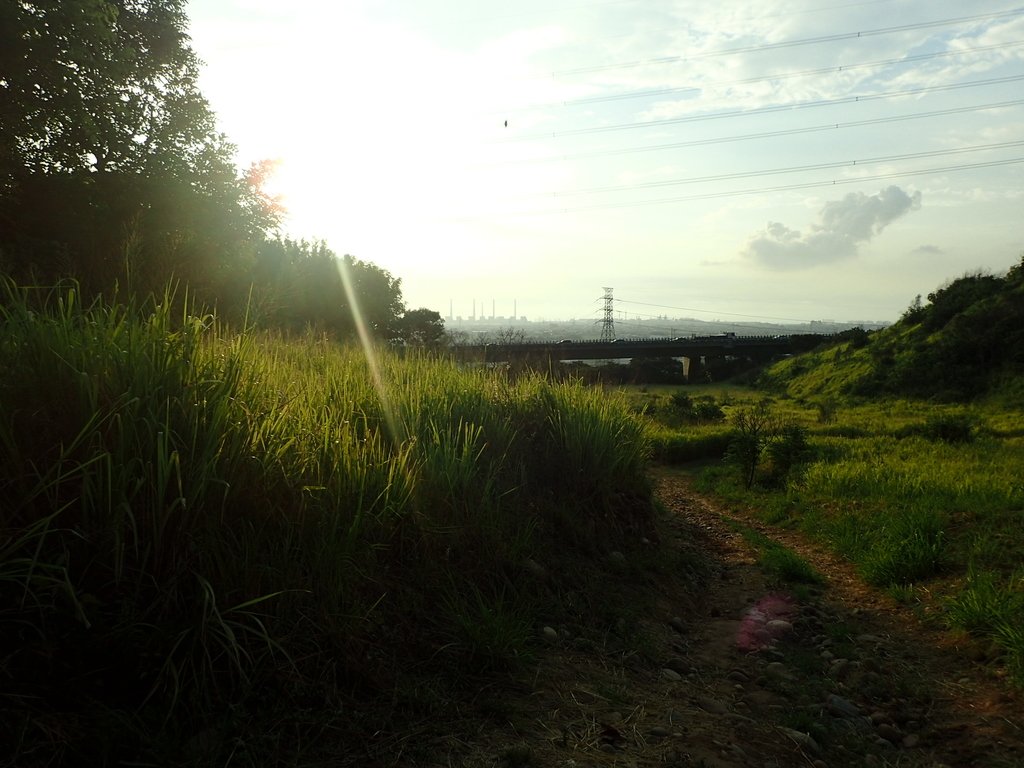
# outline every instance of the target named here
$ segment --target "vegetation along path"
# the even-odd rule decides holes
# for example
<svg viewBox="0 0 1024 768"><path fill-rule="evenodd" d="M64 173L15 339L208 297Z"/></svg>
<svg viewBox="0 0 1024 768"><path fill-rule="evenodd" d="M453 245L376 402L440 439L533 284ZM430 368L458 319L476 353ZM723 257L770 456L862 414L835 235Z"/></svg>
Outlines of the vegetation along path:
<svg viewBox="0 0 1024 768"><path fill-rule="evenodd" d="M471 737L434 746L447 757L437 764L519 766L899 766L903 767L1024 766L1024 704L1019 694L993 677L937 629L861 582L850 566L790 533L766 530L719 507L693 490L686 472L658 468L655 478L664 513L659 546L702 549L708 558L698 593L686 578L658 577L655 610L637 619L635 647L589 642L562 627L544 627L550 646L518 684L517 693L501 702L501 715Z"/></svg>

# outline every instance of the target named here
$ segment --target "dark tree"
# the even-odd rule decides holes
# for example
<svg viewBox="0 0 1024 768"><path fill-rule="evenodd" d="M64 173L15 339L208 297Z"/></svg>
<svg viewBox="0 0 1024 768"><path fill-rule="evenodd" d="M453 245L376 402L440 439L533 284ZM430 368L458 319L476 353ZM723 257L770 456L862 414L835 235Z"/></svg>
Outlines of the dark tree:
<svg viewBox="0 0 1024 768"><path fill-rule="evenodd" d="M0 245L10 269L50 277L69 273L100 289L123 277L146 283L180 277L217 299L233 273L249 259L251 243L275 226L277 212L259 190L259 168L240 176L233 165L234 147L216 130L215 117L197 87L199 63L189 44L185 0L5 0L0 6Z"/></svg>
<svg viewBox="0 0 1024 768"><path fill-rule="evenodd" d="M424 308L406 311L398 323L399 339L412 346L435 347L443 343L447 337L443 319L438 312Z"/></svg>
<svg viewBox="0 0 1024 768"><path fill-rule="evenodd" d="M263 327L277 327L298 331L308 328L319 328L345 339L354 333L358 322L362 322L370 334L380 340L395 338L405 309L401 291L401 281L374 264L361 261L349 255L340 258L321 241L314 242L278 239L264 241L258 246L249 278L253 287L250 320Z"/></svg>

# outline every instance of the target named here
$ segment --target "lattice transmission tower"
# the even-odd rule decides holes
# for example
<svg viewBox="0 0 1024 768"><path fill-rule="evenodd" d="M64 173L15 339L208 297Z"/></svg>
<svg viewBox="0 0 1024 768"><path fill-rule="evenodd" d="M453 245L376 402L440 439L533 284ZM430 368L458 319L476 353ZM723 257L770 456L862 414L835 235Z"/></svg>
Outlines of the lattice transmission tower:
<svg viewBox="0 0 1024 768"><path fill-rule="evenodd" d="M609 287L604 287L604 298L603 317L601 323L601 341L609 342L615 340L614 311L613 288Z"/></svg>

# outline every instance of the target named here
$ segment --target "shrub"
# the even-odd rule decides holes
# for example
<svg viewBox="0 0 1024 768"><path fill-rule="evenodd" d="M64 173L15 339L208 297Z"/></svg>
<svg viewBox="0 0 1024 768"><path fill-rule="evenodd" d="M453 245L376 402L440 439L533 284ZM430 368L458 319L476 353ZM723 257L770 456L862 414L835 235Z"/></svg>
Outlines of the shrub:
<svg viewBox="0 0 1024 768"><path fill-rule="evenodd" d="M763 478L772 484L781 483L788 477L794 467L806 460L808 453L807 431L799 425L783 422L773 413L769 401L762 401L753 407L739 410L731 414L734 427L725 459L740 470L745 487L750 488L754 484L763 455L767 453L770 464Z"/></svg>
<svg viewBox="0 0 1024 768"><path fill-rule="evenodd" d="M909 425L897 431L896 436L901 438L913 436L918 436L934 442L942 442L950 444L966 444L974 441L976 428L974 420L968 414L941 414L928 418L923 424Z"/></svg>
<svg viewBox="0 0 1024 768"><path fill-rule="evenodd" d="M778 428L778 422L767 401L763 401L753 407L740 409L732 414L731 419L734 427L725 460L739 468L746 489L752 487L761 458L771 437L775 434Z"/></svg>
<svg viewBox="0 0 1024 768"><path fill-rule="evenodd" d="M725 420L726 416L722 409L711 396L703 396L694 400L686 392L678 391L671 394L669 398L669 407L673 416L684 423L699 424L719 423Z"/></svg>
<svg viewBox="0 0 1024 768"><path fill-rule="evenodd" d="M696 419L698 423L720 423L726 421L726 414L722 409L715 401L713 397L705 396L697 400L694 404L693 408Z"/></svg>
<svg viewBox="0 0 1024 768"><path fill-rule="evenodd" d="M943 564L945 549L945 533L942 517L931 509L909 509L893 511L883 525L861 562L861 569L867 581L878 586L887 586L913 583L934 575Z"/></svg>
<svg viewBox="0 0 1024 768"><path fill-rule="evenodd" d="M817 414L817 422L820 424L831 424L835 422L837 418L837 414L838 406L834 398L831 398L815 403Z"/></svg>
<svg viewBox="0 0 1024 768"><path fill-rule="evenodd" d="M770 461L769 477L774 483L779 484L786 480L796 466L806 461L809 454L809 447L806 428L793 424L785 424L778 435L768 443L767 450Z"/></svg>
<svg viewBox="0 0 1024 768"><path fill-rule="evenodd" d="M704 459L723 459L731 441L731 434L724 431L705 432L692 430L679 432L666 430L653 432L650 437L652 449L652 455L655 460L671 464L682 463Z"/></svg>

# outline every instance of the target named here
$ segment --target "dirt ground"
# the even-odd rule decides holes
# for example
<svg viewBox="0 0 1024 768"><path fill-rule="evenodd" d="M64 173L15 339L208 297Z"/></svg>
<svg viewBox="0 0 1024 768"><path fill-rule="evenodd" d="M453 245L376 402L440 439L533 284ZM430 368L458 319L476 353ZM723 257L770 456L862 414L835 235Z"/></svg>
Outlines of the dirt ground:
<svg viewBox="0 0 1024 768"><path fill-rule="evenodd" d="M701 548L712 560L699 594L694 595L693 579L658 578L651 586L658 594L652 611L638 622L634 636L643 639L635 651L586 641L557 626L539 628L548 641L538 663L499 694L492 692L494 713L474 731L430 745L439 766L624 766L703 766L707 768L763 768L865 766L1007 768L1024 765L1024 700L979 653L977 648L861 582L851 567L793 532L781 532L735 516L695 493L685 472L660 468L654 474L658 496L666 512L659 547ZM800 555L825 577L824 585L786 588L758 565L758 554L729 520L757 530Z"/></svg>

